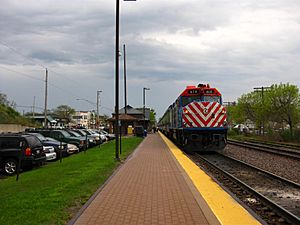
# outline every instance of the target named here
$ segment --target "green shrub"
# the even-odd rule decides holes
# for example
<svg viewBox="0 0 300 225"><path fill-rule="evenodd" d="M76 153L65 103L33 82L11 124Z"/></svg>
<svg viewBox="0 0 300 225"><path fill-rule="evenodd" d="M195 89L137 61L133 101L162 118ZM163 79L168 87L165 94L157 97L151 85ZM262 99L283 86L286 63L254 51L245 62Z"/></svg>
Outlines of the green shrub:
<svg viewBox="0 0 300 225"><path fill-rule="evenodd" d="M300 129L298 129L294 131L294 139L296 142L300 142Z"/></svg>
<svg viewBox="0 0 300 225"><path fill-rule="evenodd" d="M282 140L287 142L295 140L294 139L294 138L291 134L290 130L284 130L280 132L280 136L282 139Z"/></svg>
<svg viewBox="0 0 300 225"><path fill-rule="evenodd" d="M0 123L3 124L19 124L27 126L34 126L35 124L35 123L31 121L31 119L21 116L19 113L12 108L3 104L0 104Z"/></svg>
<svg viewBox="0 0 300 225"><path fill-rule="evenodd" d="M229 130L228 131L228 136L235 136L239 134L239 133L238 129L231 129Z"/></svg>

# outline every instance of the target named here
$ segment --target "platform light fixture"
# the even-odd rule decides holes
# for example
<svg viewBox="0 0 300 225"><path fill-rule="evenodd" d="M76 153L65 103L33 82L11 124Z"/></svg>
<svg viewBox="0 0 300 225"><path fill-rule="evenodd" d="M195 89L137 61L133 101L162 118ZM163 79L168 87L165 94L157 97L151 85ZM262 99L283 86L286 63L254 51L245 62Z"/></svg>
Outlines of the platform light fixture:
<svg viewBox="0 0 300 225"><path fill-rule="evenodd" d="M99 131L99 112L100 98L100 93L102 93L102 90L97 90L97 100L96 98L97 102L96 100L97 104L97 119L96 126Z"/></svg>

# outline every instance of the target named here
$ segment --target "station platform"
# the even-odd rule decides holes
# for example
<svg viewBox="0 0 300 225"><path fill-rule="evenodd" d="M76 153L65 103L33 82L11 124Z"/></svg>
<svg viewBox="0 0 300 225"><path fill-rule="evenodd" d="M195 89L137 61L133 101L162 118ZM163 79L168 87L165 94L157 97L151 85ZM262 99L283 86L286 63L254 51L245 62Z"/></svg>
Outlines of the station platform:
<svg viewBox="0 0 300 225"><path fill-rule="evenodd" d="M147 136L134 152L102 188L101 187L80 211L68 224L85 225L92 225L99 224L108 225L112 224L133 225L161 225L182 224L192 225L197 224L201 225L208 224L244 224L261 224L198 167L185 156L176 146L160 133L155 133Z"/></svg>

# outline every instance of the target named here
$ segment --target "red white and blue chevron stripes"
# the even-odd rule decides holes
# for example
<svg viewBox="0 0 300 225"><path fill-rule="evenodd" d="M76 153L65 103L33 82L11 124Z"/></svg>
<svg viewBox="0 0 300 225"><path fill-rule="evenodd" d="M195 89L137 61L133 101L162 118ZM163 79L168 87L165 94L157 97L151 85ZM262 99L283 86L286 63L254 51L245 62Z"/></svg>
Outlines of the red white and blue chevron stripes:
<svg viewBox="0 0 300 225"><path fill-rule="evenodd" d="M217 102L193 102L183 107L183 111L182 116L183 127L192 128L197 128L195 127L204 128L214 128L223 127L223 124L226 119L226 111L224 107L220 104Z"/></svg>

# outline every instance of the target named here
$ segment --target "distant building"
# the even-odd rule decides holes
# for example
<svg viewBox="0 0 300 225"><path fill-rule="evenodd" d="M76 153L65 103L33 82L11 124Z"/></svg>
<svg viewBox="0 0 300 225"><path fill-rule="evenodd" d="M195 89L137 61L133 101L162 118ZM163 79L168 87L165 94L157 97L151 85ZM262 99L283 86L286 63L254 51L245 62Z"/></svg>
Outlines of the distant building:
<svg viewBox="0 0 300 225"><path fill-rule="evenodd" d="M95 128L96 126L96 113L93 111L76 111L74 116L73 114L72 118L73 122L77 125L76 126L87 128Z"/></svg>
<svg viewBox="0 0 300 225"><path fill-rule="evenodd" d="M125 115L125 107L119 110L119 120L121 124L121 131L123 135L126 135L128 131L128 127L130 126L134 128L136 126L142 126L146 129L149 129L150 119L150 108L145 108L145 118L144 115L143 108L133 108L132 106L128 105L127 104L126 109L127 113ZM115 113L112 113L112 117L109 119L110 127L110 132L114 132L115 120Z"/></svg>
<svg viewBox="0 0 300 225"><path fill-rule="evenodd" d="M48 117L47 115L47 123L46 127L51 128L63 128L64 126L65 125L61 123L54 119L53 118L53 117L49 115ZM44 128L45 119L44 115L37 115L35 116L31 116L29 117L33 119L37 122L40 123Z"/></svg>

